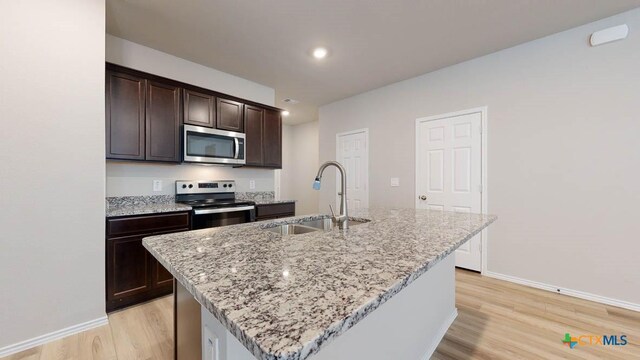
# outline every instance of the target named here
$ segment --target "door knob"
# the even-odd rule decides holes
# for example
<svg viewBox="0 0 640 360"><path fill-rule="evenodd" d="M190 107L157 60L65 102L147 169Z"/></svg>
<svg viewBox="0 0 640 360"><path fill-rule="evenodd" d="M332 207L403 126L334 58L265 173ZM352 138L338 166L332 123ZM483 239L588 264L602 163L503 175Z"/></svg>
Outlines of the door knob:
<svg viewBox="0 0 640 360"><path fill-rule="evenodd" d="M423 195L419 196L419 199L425 201L423 200L427 200L427 196Z"/></svg>

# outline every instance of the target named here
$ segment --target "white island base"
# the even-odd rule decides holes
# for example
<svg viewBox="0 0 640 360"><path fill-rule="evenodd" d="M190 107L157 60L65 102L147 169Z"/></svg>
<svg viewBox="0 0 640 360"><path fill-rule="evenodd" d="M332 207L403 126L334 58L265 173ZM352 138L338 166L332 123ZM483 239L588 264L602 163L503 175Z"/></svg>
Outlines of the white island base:
<svg viewBox="0 0 640 360"><path fill-rule="evenodd" d="M457 315L455 304L455 266L454 255L450 254L350 329L323 346L319 352L308 357L309 360L387 360L391 359L414 360L426 360L430 358ZM202 307L201 312L202 336L202 359L211 360L257 360L206 308Z"/></svg>

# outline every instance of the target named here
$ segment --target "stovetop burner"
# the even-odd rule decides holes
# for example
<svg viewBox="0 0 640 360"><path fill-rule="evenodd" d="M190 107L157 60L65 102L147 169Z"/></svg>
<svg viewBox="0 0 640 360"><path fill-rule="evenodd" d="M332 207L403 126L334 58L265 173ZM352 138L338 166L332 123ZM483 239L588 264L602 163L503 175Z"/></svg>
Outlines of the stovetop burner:
<svg viewBox="0 0 640 360"><path fill-rule="evenodd" d="M235 182L229 180L225 181L205 180L188 180L184 181L176 181L176 202L188 205L197 209L208 208L237 207L242 206L251 206L255 205L255 201L245 200L239 200L235 198Z"/></svg>

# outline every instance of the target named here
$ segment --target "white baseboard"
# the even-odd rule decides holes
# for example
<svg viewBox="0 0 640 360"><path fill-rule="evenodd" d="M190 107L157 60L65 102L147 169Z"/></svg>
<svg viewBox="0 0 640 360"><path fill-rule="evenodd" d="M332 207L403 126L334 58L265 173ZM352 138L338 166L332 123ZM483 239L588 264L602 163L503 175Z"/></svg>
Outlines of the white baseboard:
<svg viewBox="0 0 640 360"><path fill-rule="evenodd" d="M445 335L449 328L453 324L458 314L456 307L453 312L439 330L435 337L433 342L429 346L420 359L423 360L429 360L435 351Z"/></svg>
<svg viewBox="0 0 640 360"><path fill-rule="evenodd" d="M105 316L79 324L78 324L65 328L27 340L1 348L0 349L0 358L32 348L68 336L108 324L108 318L105 314Z"/></svg>
<svg viewBox="0 0 640 360"><path fill-rule="evenodd" d="M594 294L571 289L564 288L548 284L533 281L512 276L488 271L484 271L482 275L497 279L519 284L560 294L574 297L599 303L618 307L640 312L640 304L637 304L629 302L606 297Z"/></svg>

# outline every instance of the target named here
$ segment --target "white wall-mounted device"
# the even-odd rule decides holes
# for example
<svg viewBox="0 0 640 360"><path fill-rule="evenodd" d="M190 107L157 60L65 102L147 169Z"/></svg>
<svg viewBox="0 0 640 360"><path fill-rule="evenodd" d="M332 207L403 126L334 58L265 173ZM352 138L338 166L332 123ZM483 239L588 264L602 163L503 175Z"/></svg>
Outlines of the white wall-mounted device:
<svg viewBox="0 0 640 360"><path fill-rule="evenodd" d="M156 192L162 191L162 180L153 180L153 191Z"/></svg>
<svg viewBox="0 0 640 360"><path fill-rule="evenodd" d="M625 39L628 35L629 29L627 24L621 25L594 32L590 38L590 46L596 46L615 41Z"/></svg>

